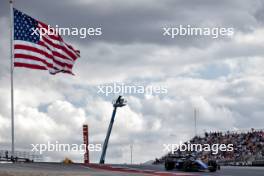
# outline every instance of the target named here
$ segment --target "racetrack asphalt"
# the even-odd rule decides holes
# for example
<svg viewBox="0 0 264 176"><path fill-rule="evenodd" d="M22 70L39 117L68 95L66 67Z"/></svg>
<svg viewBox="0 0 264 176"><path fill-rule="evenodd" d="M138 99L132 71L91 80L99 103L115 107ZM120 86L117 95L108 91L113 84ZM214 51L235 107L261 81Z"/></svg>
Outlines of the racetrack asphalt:
<svg viewBox="0 0 264 176"><path fill-rule="evenodd" d="M229 166L220 168L222 169L214 173L204 172L194 172L188 173L175 170L169 172L165 171L163 165L103 165L93 164L89 165L77 164L68 164L68 165L57 163L4 163L0 163L0 176L140 176L138 175L166 176L213 176L264 176L264 167L233 167Z"/></svg>

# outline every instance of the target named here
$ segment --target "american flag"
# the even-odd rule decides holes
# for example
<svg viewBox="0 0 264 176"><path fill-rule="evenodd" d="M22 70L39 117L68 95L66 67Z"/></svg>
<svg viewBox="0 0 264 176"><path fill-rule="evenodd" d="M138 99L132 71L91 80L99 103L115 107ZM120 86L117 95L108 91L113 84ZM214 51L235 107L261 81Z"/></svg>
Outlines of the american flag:
<svg viewBox="0 0 264 176"><path fill-rule="evenodd" d="M69 44L65 43L61 36L57 34L46 34L40 37L40 33L34 33L34 31L44 28L48 30L48 25L35 19L16 9L14 9L14 67L24 67L32 69L48 70L50 74L55 74L60 72L73 74L72 71L73 66L77 58L80 57L80 51L76 50Z"/></svg>

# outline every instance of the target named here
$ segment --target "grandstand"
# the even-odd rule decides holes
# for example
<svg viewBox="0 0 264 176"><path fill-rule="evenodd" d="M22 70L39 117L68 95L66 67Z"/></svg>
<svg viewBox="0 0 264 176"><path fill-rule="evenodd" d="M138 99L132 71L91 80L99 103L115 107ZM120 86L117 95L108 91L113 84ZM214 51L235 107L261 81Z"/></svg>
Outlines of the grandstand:
<svg viewBox="0 0 264 176"><path fill-rule="evenodd" d="M196 136L189 141L192 144L233 144L235 150L231 151L220 151L216 154L206 151L200 151L195 153L197 157L204 160L213 159L217 160L220 164L225 165L238 165L243 166L256 165L260 166L260 165L264 166L264 130L256 130L252 129L246 132L244 131L239 131L229 132L231 131L223 132L205 132L203 136ZM167 155L166 155L158 159L156 159L155 163L163 163Z"/></svg>

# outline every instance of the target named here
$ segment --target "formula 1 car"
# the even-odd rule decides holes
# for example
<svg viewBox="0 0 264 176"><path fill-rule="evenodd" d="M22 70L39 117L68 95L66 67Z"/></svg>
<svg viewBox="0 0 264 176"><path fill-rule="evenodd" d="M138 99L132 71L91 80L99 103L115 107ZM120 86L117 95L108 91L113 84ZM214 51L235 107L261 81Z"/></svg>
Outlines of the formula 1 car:
<svg viewBox="0 0 264 176"><path fill-rule="evenodd" d="M170 154L166 157L165 162L165 169L167 170L171 170L175 168L180 170L187 171L206 171L215 172L218 170L220 170L220 167L215 160L210 160L206 163L201 160L197 159L192 155L184 156L180 156L172 154Z"/></svg>

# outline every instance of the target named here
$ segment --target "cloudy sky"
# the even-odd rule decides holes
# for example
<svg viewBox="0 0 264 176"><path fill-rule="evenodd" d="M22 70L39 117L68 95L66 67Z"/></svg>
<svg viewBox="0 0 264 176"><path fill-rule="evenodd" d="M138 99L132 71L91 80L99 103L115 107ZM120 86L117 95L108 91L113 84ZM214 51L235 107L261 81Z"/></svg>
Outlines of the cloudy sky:
<svg viewBox="0 0 264 176"><path fill-rule="evenodd" d="M115 83L136 84L151 86L156 85L168 88L167 94L145 95L132 94L126 95L128 105L118 110L105 162L118 163L130 163L130 143L134 146L134 162L139 163L147 161L163 155L163 144L174 143L190 139L194 134L193 109L198 108L198 133L216 130L243 130L253 128L262 129L264 122L264 68L264 3L260 0L224 0L220 1L214 0L136 0L132 1L112 0L77 0L73 1L67 0L60 1L44 0L16 0L15 7L33 17L54 26L67 27L101 27L103 34L99 36L93 36L82 39L76 36L64 36L65 40L81 50L81 57L76 63L74 69L75 76L60 74L53 76L49 75L47 71L40 71L16 68L14 72L15 92L15 132L16 148L20 150L31 150L31 144L44 143L57 141L61 143L82 144L82 124L89 123L90 137L90 143L103 143L112 111L112 100L118 96L113 94L107 96L98 93L98 85L102 85ZM0 142L1 149L9 149L11 140L10 135L10 105L9 12L8 0L1 0L0 5L0 51L1 55L0 74ZM163 36L163 27L177 27L181 25L189 25L199 27L219 27L234 28L234 35L228 38L220 37L216 39L206 36L178 36L173 39ZM44 154L44 159L51 161L61 161L66 155L76 161L82 161L82 155L75 153L58 153L50 152ZM100 152L91 152L91 159L94 163L99 161Z"/></svg>

